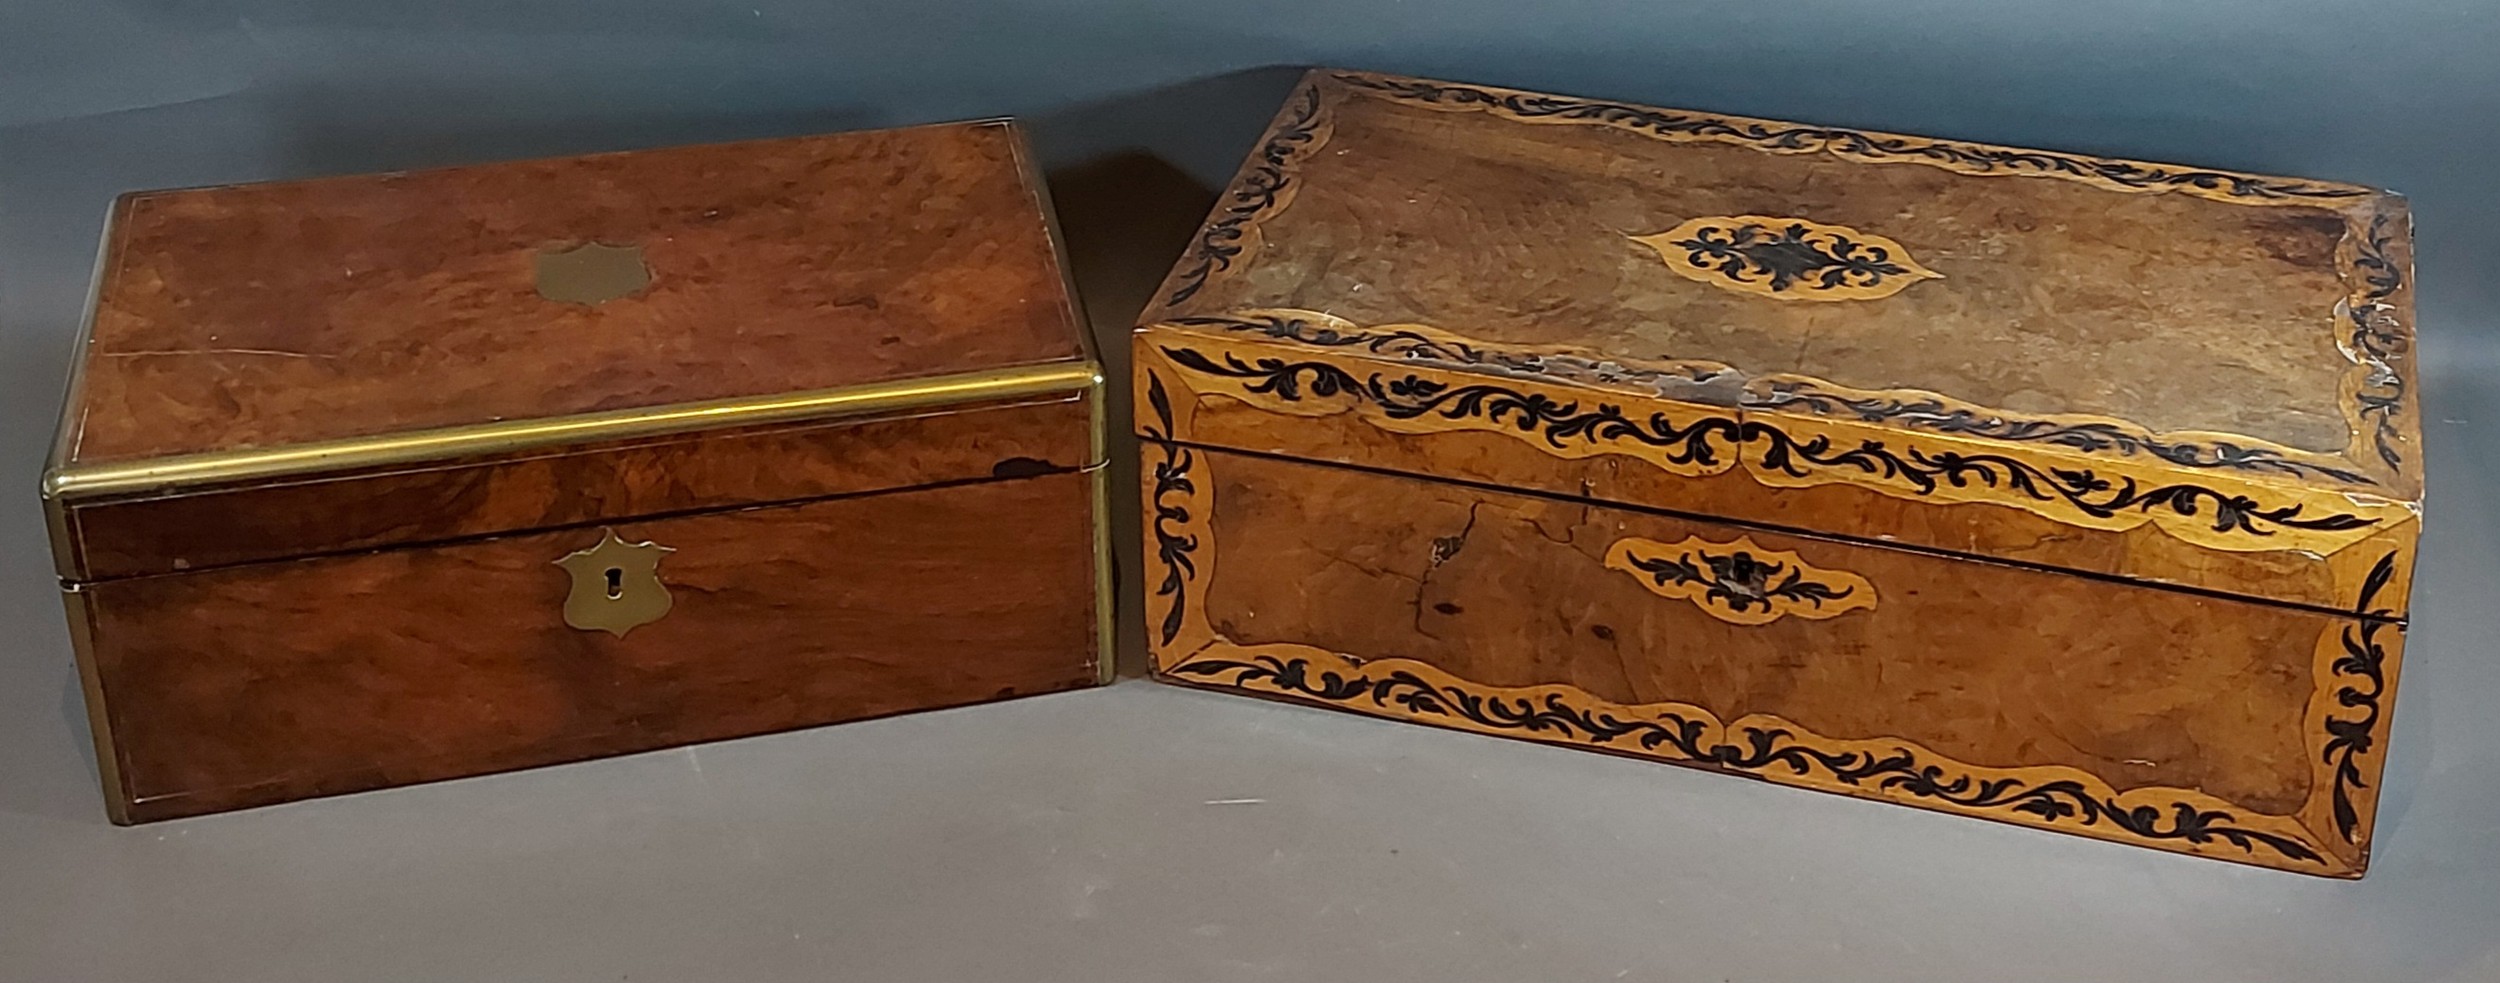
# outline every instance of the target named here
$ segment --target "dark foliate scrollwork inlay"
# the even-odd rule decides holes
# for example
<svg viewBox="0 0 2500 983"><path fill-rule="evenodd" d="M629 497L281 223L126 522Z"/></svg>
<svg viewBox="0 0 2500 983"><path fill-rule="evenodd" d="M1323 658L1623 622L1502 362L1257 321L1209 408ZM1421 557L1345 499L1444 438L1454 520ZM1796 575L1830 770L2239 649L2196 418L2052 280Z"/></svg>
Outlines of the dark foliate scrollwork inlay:
<svg viewBox="0 0 2500 983"><path fill-rule="evenodd" d="M1654 250L1680 276L1726 290L1783 300L1824 301L1871 300L1891 296L1917 281L1942 276L1914 262L1899 242L1851 228L1767 215L1693 218L1663 233L1633 238Z"/></svg>
<svg viewBox="0 0 2500 983"><path fill-rule="evenodd" d="M1726 555L1712 555L1705 552L1633 559L1632 564L1659 585L1694 585L1703 589L1706 597L1743 614L1758 606L1767 612L1777 600L1816 605L1849 598L1855 589L1804 579L1804 573L1778 562L1761 559L1742 549Z"/></svg>
<svg viewBox="0 0 2500 983"><path fill-rule="evenodd" d="M2324 761L2334 767L2332 795L2333 817L2340 835L2348 842L2356 842L2360 816L2352 800L2352 790L2367 787L2358 760L2372 751L2382 715L2381 702L2386 693L2386 661L2389 655L2378 636L2389 629L2394 611L2373 607L2377 594L2393 580L2397 555L2391 551L2377 563L2367 577L2354 612L2358 620L2342 628L2340 640L2344 653L2330 665L2337 678L2354 680L2337 688L2334 698L2338 707L2359 711L2357 716L2340 718L2330 715L2325 725L2329 738L2323 749Z"/></svg>
<svg viewBox="0 0 2500 983"><path fill-rule="evenodd" d="M2148 432L2105 421L2075 423L2019 418L1946 405L1941 399L1849 396L1821 391L1806 383L1778 382L1747 395L1745 406L1768 409L1804 409L1822 415L1845 415L1864 422L1892 423L1945 433L2021 442L2045 443L2088 452L2116 451L2125 454L2143 453L2183 467L2227 469L2298 476L2313 475L2353 484L2377 484L2374 480L2353 470L2293 459L2277 451L2222 441L2203 442L2166 440Z"/></svg>
<svg viewBox="0 0 2500 983"><path fill-rule="evenodd" d="M1915 162L1966 173L2046 175L2134 191L2188 190L2223 198L2333 201L2370 195L2367 189L2277 178L1860 131L1841 128L1795 124L1399 78L1343 73L1333 76L1338 82L1394 100L1444 108L1485 110L1525 121L1604 125L1670 140L1709 140L1783 153L1826 152L1864 160Z"/></svg>
<svg viewBox="0 0 2500 983"><path fill-rule="evenodd" d="M1286 340L1322 347L1359 347L1373 354L1464 364L1481 364L1494 354L1462 342L1435 340L1415 331L1400 329L1344 329L1289 315L1212 315L1176 317L1167 323L1188 327L1213 327L1228 331L1257 333L1273 339Z"/></svg>
<svg viewBox="0 0 2500 983"><path fill-rule="evenodd" d="M1160 349L1177 364L1213 376L1241 381L1244 391L1290 402L1343 395L1373 403L1392 421L1435 416L1448 421L1476 419L1532 435L1559 449L1574 443L1633 443L1656 449L1669 464L1712 466L1750 449L1761 467L1801 479L1826 470L1850 471L1927 496L1946 488L2062 505L2097 519L2164 509L2179 516L2208 518L2217 533L2271 536L2275 528L2338 531L2375 525L2379 519L2345 513L2309 516L2301 503L2269 507L2252 498L2186 482L2146 486L2127 476L2107 476L2088 468L2043 467L2004 454L1893 448L1882 441L1837 442L1822 434L1799 439L1769 419L1699 415L1682 425L1660 412L1635 420L1613 404L1568 401L1495 383L1453 385L1417 376L1374 373L1365 379L1326 361L1258 358L1246 361L1228 352L1217 359L1187 347L1165 346Z"/></svg>
<svg viewBox="0 0 2500 983"><path fill-rule="evenodd" d="M1197 536L1183 532L1192 518L1187 505L1197 489L1190 475L1195 459L1193 450L1172 443L1173 417L1170 399L1159 377L1150 377L1148 397L1160 423L1144 428L1149 442L1160 450L1161 458L1153 467L1152 517L1149 524L1163 575L1155 590L1155 596L1169 599L1168 611L1159 626L1161 643L1168 644L1176 638L1185 620L1187 581L1198 573L1194 556L1200 545Z"/></svg>
<svg viewBox="0 0 2500 983"><path fill-rule="evenodd" d="M1281 205L1294 178L1289 174L1294 158L1319 141L1322 104L1318 88L1306 86L1295 97L1290 115L1268 135L1245 174L1227 194L1215 217L1203 228L1191 246L1164 302L1176 305L1196 295L1213 275L1228 269L1245 250L1244 240L1259 217Z"/></svg>
<svg viewBox="0 0 2500 983"><path fill-rule="evenodd" d="M2347 315L2351 324L2348 347L2369 368L2363 388L2355 396L2360 417L2371 424L2375 451L2390 467L2402 468L2402 456L2395 447L2400 433L2396 422L2406 398L2406 379L2391 367L2392 362L2405 356L2409 348L2406 332L2386 304L2404 285L2404 274L2386 252L2391 239L2386 229L2388 215L2373 216L2366 233L2358 237L2351 266L2362 282L2358 294L2347 302Z"/></svg>
<svg viewBox="0 0 2500 983"><path fill-rule="evenodd" d="M1766 549L1741 536L1732 542L1712 542L1696 536L1672 545L1635 537L1619 540L1606 551L1606 566L1633 575L1655 594L1688 601L1717 619L1740 625L1763 625L1791 616L1820 620L1877 605L1875 586L1854 573L1815 568L1794 553Z"/></svg>
<svg viewBox="0 0 2500 983"><path fill-rule="evenodd" d="M2048 444L2090 453L2143 454L2183 467L2322 477L2359 486L2379 483L2355 470L2293 458L2273 449L2221 441L2174 440L2116 421L2075 422L2025 418L1948 403L1935 397L1908 398L1829 392L1810 382L1776 379L1745 390L1737 399L1746 408L1797 411L2005 441ZM1704 383L1729 371L1716 364L1662 369L1640 368L1581 356L1509 352L1409 330L1340 327L1282 313L1185 316L1167 322L1180 326L1215 329L1318 347L1360 349L1372 354L1469 367L1486 367L1566 381L1590 381L1614 384Z"/></svg>
<svg viewBox="0 0 2500 983"><path fill-rule="evenodd" d="M1505 696L1436 683L1409 671L1313 671L1309 660L1261 655L1248 659L1197 659L1169 670L1184 680L1269 691L1328 704L1360 704L1422 718L1458 718L1488 730L1550 736L1598 746L1620 745L1726 771L1749 774L1817 775L1843 785L1978 810L2006 810L2049 825L2109 826L2136 838L2199 844L2226 843L2250 853L2263 849L2297 861L2321 862L2318 852L2290 837L2242 826L2232 812L2180 802L2166 810L2149 805L2130 806L2069 779L2034 783L2018 777L1982 778L1919 759L1917 752L1904 746L1882 754L1859 750L1829 750L1800 740L1786 728L1748 726L1731 730L1699 716L1671 710L1649 718L1629 717L1612 708L1578 706L1560 694Z"/></svg>

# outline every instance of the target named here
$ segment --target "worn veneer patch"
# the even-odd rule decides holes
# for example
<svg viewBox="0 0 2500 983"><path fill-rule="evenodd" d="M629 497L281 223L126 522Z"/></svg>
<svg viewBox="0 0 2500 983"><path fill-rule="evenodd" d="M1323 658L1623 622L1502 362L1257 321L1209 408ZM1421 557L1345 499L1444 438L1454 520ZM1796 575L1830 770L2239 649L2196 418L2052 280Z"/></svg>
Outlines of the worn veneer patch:
<svg viewBox="0 0 2500 983"><path fill-rule="evenodd" d="M1758 532L1749 541L1869 582L1881 603L1840 617L1733 624L1689 602L1663 597L1606 564L1609 547L1630 536L1665 543L1735 540L1735 530L1658 516L1220 452L1201 452L1212 501L1212 539L1222 550L1205 590L1205 614L1216 634L1245 647L1288 642L1361 657L1417 660L1492 691L1561 683L1617 704L1693 703L1728 721L1749 714L1776 714L1828 739L1901 738L1955 761L1990 767L2065 765L2105 777L2115 788L2190 787L2265 814L2292 814L2311 797L2313 777L2301 724L2314 688L2310 655L2330 616L2002 567L1978 573L1965 561Z"/></svg>

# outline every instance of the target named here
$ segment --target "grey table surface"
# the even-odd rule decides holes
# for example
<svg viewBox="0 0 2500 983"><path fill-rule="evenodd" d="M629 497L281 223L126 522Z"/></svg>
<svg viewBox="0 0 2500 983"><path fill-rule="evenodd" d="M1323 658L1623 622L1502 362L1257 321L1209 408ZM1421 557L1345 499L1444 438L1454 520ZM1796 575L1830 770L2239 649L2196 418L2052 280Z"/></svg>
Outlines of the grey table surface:
<svg viewBox="0 0 2500 983"><path fill-rule="evenodd" d="M1911 4L1491 3L799 2L304 3L297 0L0 0L0 709L0 980L1638 979L1643 980L2497 980L2500 966L2500 605L2492 604L2500 408L2500 197L2490 191L2500 138L2500 13L2455 2L2162 5L2151 0ZM1125 680L1097 690L126 829L105 823L34 493L103 208L120 191L1023 113L1044 153L1098 331L1113 341L1295 74L1266 65L1330 62L1733 111L2366 181L2409 191L2420 219L2430 513L2371 876L2358 884L2306 878L1585 754Z"/></svg>

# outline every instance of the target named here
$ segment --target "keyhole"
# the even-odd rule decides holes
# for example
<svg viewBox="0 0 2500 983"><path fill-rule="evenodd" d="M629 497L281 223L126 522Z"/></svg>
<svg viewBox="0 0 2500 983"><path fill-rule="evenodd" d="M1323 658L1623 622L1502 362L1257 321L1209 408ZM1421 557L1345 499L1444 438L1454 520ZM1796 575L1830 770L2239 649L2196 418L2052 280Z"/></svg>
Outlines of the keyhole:
<svg viewBox="0 0 2500 983"><path fill-rule="evenodd" d="M617 567L610 567L605 572L607 591L607 597L612 600L621 599L623 592L622 579L624 570Z"/></svg>

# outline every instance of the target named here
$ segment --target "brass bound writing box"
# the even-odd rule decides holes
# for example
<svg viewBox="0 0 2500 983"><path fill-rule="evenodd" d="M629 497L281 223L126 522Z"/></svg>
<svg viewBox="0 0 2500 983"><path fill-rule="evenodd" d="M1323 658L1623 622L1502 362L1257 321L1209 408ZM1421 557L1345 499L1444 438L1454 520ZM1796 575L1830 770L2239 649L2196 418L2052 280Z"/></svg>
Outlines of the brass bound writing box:
<svg viewBox="0 0 2500 983"><path fill-rule="evenodd" d="M345 178L128 195L112 212L94 306L45 493L112 817L142 821L1084 686L1108 678L1100 487L1100 372L1085 343L1028 151L1012 124L984 122Z"/></svg>

